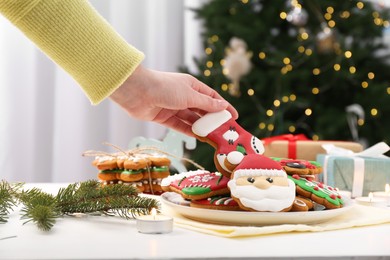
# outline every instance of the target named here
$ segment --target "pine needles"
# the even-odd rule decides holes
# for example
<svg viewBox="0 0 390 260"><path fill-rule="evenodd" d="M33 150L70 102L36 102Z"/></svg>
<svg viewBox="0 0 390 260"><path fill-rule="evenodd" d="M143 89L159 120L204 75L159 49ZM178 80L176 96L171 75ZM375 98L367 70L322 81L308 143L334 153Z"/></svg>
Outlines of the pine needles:
<svg viewBox="0 0 390 260"><path fill-rule="evenodd" d="M6 223L8 218L8 216L13 206L15 206L17 203L15 196L17 192L23 184L16 184L12 185L8 183L5 181L1 181L0 184L0 223Z"/></svg>
<svg viewBox="0 0 390 260"><path fill-rule="evenodd" d="M12 207L17 204L17 201L23 203L22 214L22 219L27 220L23 223L34 222L40 230L48 231L53 227L59 217L76 213L94 214L98 213L112 216L116 215L126 219L134 218L135 216L143 214L148 214L152 208L159 209L159 203L155 199L144 197L140 197L135 187L126 185L110 185L102 186L96 179L84 182L71 184L65 188L61 188L55 196L44 192L36 188L16 192L9 184L3 181L0 187L0 222L6 222L7 217Z"/></svg>

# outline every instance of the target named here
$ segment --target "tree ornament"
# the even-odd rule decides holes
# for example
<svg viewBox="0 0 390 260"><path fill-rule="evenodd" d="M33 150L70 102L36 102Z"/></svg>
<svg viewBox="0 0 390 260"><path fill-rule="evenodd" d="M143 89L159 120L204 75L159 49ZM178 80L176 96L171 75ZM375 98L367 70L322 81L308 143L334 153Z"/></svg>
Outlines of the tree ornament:
<svg viewBox="0 0 390 260"><path fill-rule="evenodd" d="M365 118L365 112L363 108L360 104L354 104L349 105L345 108L348 125L350 129L353 140L353 141L361 143L363 147L368 147L368 143L366 139L362 138L359 137L358 128L359 125L362 125L358 122L364 122Z"/></svg>
<svg viewBox="0 0 390 260"><path fill-rule="evenodd" d="M294 3L290 5L293 7L291 9L287 14L286 20L292 24L299 27L304 26L305 26L308 20L308 14L306 10L301 7L302 6L296 3Z"/></svg>
<svg viewBox="0 0 390 260"><path fill-rule="evenodd" d="M239 83L242 76L246 75L250 70L252 66L250 59L252 55L251 53L247 51L247 44L241 39L234 37L229 41L229 48L226 49L225 63L223 64L224 74L227 78L231 80L232 84L229 87L229 94L236 97L240 97L240 87Z"/></svg>
<svg viewBox="0 0 390 260"><path fill-rule="evenodd" d="M337 46L337 43L335 34L333 30L326 26L324 26L323 30L319 32L316 38L317 48L318 52L324 54L329 53L332 51L336 50Z"/></svg>

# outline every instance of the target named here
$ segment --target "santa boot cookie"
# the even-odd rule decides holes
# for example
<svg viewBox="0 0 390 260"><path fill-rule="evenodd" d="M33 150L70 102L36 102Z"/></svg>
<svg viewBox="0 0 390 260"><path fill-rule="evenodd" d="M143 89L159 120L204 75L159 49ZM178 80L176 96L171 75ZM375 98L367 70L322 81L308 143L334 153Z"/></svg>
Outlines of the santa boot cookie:
<svg viewBox="0 0 390 260"><path fill-rule="evenodd" d="M241 161L245 155L252 154L261 154L265 151L262 142L257 138L242 128L232 117L228 111L224 110L219 112L211 113L206 114L195 122L192 127L192 131L200 141L209 143L211 145L216 149L214 156L214 162L218 171L229 178L233 170Z"/></svg>

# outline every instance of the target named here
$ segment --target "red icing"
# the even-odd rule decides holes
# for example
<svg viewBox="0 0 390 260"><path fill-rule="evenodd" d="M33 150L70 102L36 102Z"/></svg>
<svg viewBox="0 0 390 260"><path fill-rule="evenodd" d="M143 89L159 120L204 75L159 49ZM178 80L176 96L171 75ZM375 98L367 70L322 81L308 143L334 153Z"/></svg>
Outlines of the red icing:
<svg viewBox="0 0 390 260"><path fill-rule="evenodd" d="M265 156L258 154L250 154L246 156L236 169L236 170L243 169L265 169L278 170L282 170L282 169L281 165L277 162Z"/></svg>
<svg viewBox="0 0 390 260"><path fill-rule="evenodd" d="M227 187L227 184L230 179L222 175L214 173L200 173L183 179L177 180L176 180L170 184L171 186L176 188L180 190L186 187L209 187L212 191L217 190L223 189Z"/></svg>
<svg viewBox="0 0 390 260"><path fill-rule="evenodd" d="M335 199L337 198L335 194L332 194L331 193L330 198Z"/></svg>
<svg viewBox="0 0 390 260"><path fill-rule="evenodd" d="M247 154L256 154L260 153L254 150L253 151L251 144L251 140L253 135L248 132L241 127L232 117L226 122L210 133L207 137L213 142L217 144L217 148L216 153L221 154L227 154L233 151L236 151L239 144L245 148ZM223 136L227 131L234 131L238 133L238 138L229 142L229 140L225 140Z"/></svg>
<svg viewBox="0 0 390 260"><path fill-rule="evenodd" d="M296 174L295 174L291 176L294 177L292 178L299 180L300 178L300 176Z"/></svg>

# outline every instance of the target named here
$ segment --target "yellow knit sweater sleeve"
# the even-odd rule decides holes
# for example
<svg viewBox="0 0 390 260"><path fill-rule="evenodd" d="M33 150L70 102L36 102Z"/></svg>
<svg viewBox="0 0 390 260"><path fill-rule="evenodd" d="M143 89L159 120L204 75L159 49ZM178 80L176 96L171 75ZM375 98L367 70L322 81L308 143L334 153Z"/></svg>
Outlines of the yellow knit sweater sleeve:
<svg viewBox="0 0 390 260"><path fill-rule="evenodd" d="M143 54L125 41L95 10L86 0L0 0L0 12L17 27L56 63L71 75L80 85L93 105L98 104L113 92L128 78L144 58Z"/></svg>

